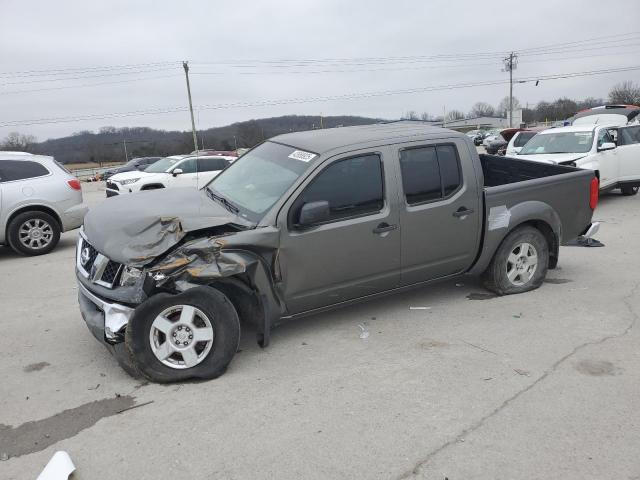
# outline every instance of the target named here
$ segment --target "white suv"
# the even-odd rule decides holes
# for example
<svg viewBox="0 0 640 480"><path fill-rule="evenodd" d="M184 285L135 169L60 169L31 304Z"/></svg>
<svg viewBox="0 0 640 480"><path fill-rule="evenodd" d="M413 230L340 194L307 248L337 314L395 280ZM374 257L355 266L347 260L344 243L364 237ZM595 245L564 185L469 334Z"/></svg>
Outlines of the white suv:
<svg viewBox="0 0 640 480"><path fill-rule="evenodd" d="M110 197L115 195L126 194L155 189L177 187L188 187L201 188L234 161L237 157L215 155L217 156L171 156L159 160L142 171L134 171L115 174L106 181L106 196Z"/></svg>
<svg viewBox="0 0 640 480"><path fill-rule="evenodd" d="M7 244L16 252L27 255L39 255L51 252L58 242L61 232L81 227L87 208L83 202L80 182L52 157L28 154L21 152L0 152L0 244Z"/></svg>

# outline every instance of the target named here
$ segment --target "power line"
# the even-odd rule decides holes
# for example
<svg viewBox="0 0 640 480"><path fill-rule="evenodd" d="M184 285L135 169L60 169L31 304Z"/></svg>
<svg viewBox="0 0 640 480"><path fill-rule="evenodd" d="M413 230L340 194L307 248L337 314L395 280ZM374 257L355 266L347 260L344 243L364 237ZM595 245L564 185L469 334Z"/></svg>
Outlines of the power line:
<svg viewBox="0 0 640 480"><path fill-rule="evenodd" d="M483 82L473 82L457 84L420 87L408 89L343 94L339 95L268 100L253 102L241 102L222 104L196 106L195 110L221 110L225 109L311 103L315 103L338 100L351 100L363 98L420 93L433 91L448 90L506 84L508 80L503 79ZM90 120L173 113L186 111L188 107L167 107L143 110L100 114L78 115L74 116L10 121L0 123L0 127L8 127L34 125L62 123ZM553 80L589 76L640 70L640 65L632 66L549 75L524 77L513 80L522 83L546 80Z"/></svg>
<svg viewBox="0 0 640 480"><path fill-rule="evenodd" d="M23 77L48 75L46 76L66 75L105 71L118 70L135 69L168 65L176 65L180 63L176 61L163 61L165 62L143 63L133 64L113 65L86 67L70 67L54 69L30 70L7 72L0 72L0 76Z"/></svg>
<svg viewBox="0 0 640 480"><path fill-rule="evenodd" d="M173 70L174 67L159 67L157 68L122 72L104 73L93 75L88 75L72 77L47 79L31 80L26 80L2 83L0 86L13 85L33 84L34 83L53 82L83 79L87 79L128 75Z"/></svg>
<svg viewBox="0 0 640 480"><path fill-rule="evenodd" d="M68 89L72 89L98 86L119 84L151 80L180 77L179 73L172 75L168 75L121 80L117 80L108 82L101 82L89 84L69 85L54 87L49 87L23 90L5 91L0 91L0 95L15 94L38 92Z"/></svg>

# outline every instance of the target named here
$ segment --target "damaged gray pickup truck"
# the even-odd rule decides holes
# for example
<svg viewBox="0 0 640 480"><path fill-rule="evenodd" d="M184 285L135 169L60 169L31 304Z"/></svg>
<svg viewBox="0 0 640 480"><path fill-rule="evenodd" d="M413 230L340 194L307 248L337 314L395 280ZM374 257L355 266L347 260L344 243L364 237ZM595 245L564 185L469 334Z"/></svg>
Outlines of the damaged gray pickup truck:
<svg viewBox="0 0 640 480"><path fill-rule="evenodd" d="M94 336L111 350L126 371L158 382L215 378L224 373L238 348L241 322L254 325L261 346L268 345L272 327L283 321L466 273L483 275L487 288L501 295L524 292L540 286L547 272L558 263L559 246L581 235L588 236L598 227L590 222L598 199L598 179L593 171L478 154L472 142L461 133L408 122L320 130L280 135L250 150L201 190L191 188L152 191L106 201L89 211L78 240L76 266L81 314Z"/></svg>

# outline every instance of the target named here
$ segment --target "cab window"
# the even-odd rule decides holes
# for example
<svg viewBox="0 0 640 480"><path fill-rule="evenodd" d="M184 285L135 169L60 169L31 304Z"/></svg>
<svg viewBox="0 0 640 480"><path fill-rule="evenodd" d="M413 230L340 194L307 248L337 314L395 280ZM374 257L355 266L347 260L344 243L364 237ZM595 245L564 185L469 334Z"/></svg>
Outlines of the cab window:
<svg viewBox="0 0 640 480"><path fill-rule="evenodd" d="M449 196L460 188L461 184L460 164L457 150L455 146L451 144L405 149L400 152L400 163L403 188L407 204L412 205L443 199Z"/></svg>
<svg viewBox="0 0 640 480"><path fill-rule="evenodd" d="M337 161L331 164L312 181L294 203L291 210L291 223L296 224L299 218L300 210L304 204L317 201L328 201L330 214L329 222L336 221L346 218L372 214L382 210L384 203L383 171L380 156L376 154L370 154Z"/></svg>

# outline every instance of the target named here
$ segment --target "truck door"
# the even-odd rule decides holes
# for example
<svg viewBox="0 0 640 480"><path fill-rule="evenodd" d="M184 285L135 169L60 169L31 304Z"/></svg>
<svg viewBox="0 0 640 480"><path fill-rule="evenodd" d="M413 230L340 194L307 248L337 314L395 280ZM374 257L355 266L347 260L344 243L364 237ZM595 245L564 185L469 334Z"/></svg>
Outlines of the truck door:
<svg viewBox="0 0 640 480"><path fill-rule="evenodd" d="M617 153L620 160L620 169L619 180L630 182L637 181L640 185L640 125L633 125L635 126L618 127L618 142Z"/></svg>
<svg viewBox="0 0 640 480"><path fill-rule="evenodd" d="M400 223L402 231L401 242L401 285L408 285L463 272L471 266L478 251L480 238L482 213L481 194L469 148L459 139L445 140L401 147L398 151L401 190Z"/></svg>
<svg viewBox="0 0 640 480"><path fill-rule="evenodd" d="M281 246L278 258L286 304L290 313L297 313L354 299L397 287L400 279L400 233L394 173L389 164L388 149L355 152L331 158L311 174L282 209L277 222L281 232ZM296 228L302 205L325 200L329 203L329 219L309 228Z"/></svg>

